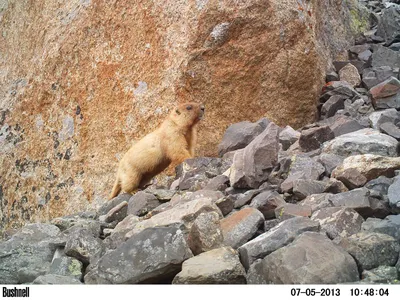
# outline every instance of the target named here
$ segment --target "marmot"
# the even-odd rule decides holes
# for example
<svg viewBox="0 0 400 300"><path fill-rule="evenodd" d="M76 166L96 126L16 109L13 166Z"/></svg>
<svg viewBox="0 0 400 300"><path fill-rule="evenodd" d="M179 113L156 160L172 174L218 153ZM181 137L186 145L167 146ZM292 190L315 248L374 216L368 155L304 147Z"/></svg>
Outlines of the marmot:
<svg viewBox="0 0 400 300"><path fill-rule="evenodd" d="M178 165L186 159L193 157L197 134L196 124L202 119L205 110L204 105L195 103L185 103L177 106L157 129L144 137L133 145L123 157L119 163L116 179L109 199L115 198L121 191L131 193L149 183L152 178L163 171L172 163Z"/></svg>

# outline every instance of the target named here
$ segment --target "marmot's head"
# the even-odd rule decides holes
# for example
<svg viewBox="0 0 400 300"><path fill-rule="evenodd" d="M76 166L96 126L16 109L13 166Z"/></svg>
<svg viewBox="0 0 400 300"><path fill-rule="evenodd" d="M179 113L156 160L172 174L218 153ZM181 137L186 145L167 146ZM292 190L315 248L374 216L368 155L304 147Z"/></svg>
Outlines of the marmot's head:
<svg viewBox="0 0 400 300"><path fill-rule="evenodd" d="M185 103L178 105L171 113L171 117L174 122L178 125L183 126L190 126L194 125L202 119L204 114L205 109L204 105L196 103Z"/></svg>

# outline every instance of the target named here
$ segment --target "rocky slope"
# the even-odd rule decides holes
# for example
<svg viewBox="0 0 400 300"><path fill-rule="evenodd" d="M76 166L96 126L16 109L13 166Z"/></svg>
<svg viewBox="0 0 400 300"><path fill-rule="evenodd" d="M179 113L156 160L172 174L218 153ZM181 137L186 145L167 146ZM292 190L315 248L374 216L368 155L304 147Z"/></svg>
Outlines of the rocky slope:
<svg viewBox="0 0 400 300"><path fill-rule="evenodd" d="M26 1L0 0L0 159L2 167L0 173L0 230L3 225L18 227L26 222L47 221L54 217L92 208L104 202L112 186L118 160L129 148L132 141L153 130L177 102L191 100L205 103L207 116L200 128L198 156L215 156L218 143L227 127L233 123L245 120L255 121L264 115L279 125L291 124L297 128L315 119L315 106L326 69L352 42L355 35L368 25L368 13L359 7L356 0L337 1L269 0L235 1L231 0L154 1L146 0L129 1L113 0L108 1L74 0L67 1L45 0Z"/></svg>
<svg viewBox="0 0 400 300"><path fill-rule="evenodd" d="M188 160L178 167L176 180L168 187L153 185L133 195L122 194L94 210L53 219L48 223L29 224L17 231L7 231L0 245L0 276L2 283L69 284L108 284L161 283L186 284L211 283L254 284L279 283L397 283L400 278L400 164L399 151L400 129L400 83L399 78L400 56L396 26L388 26L399 20L400 6L390 3L384 7L373 6L379 14L379 22L349 49L349 60L333 62L335 69L328 72L319 100L319 120L296 130L289 126L281 127L267 118L233 124L226 131L219 145L219 157L201 157Z"/></svg>

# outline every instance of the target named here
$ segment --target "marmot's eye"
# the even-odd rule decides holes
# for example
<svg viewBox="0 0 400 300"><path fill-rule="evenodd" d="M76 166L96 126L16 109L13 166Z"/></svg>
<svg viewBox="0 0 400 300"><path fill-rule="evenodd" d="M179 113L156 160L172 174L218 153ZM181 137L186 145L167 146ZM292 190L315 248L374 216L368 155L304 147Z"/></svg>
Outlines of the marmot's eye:
<svg viewBox="0 0 400 300"><path fill-rule="evenodd" d="M192 105L188 105L186 108L187 110L191 110L192 109Z"/></svg>

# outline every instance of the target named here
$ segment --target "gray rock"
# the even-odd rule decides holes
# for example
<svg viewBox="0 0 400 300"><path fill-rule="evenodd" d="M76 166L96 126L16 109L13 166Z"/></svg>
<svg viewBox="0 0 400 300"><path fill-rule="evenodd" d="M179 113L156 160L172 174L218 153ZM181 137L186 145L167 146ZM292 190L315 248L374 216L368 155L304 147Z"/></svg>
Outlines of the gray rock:
<svg viewBox="0 0 400 300"><path fill-rule="evenodd" d="M400 192L400 178L398 178L389 186L388 190L388 194L389 204L392 209L397 213L400 213L400 196L399 198Z"/></svg>
<svg viewBox="0 0 400 300"><path fill-rule="evenodd" d="M277 219L282 220L286 220L297 216L308 217L312 215L311 207L304 205L300 205L289 203L285 203L275 209L275 215Z"/></svg>
<svg viewBox="0 0 400 300"><path fill-rule="evenodd" d="M94 230L98 229L98 234L100 234L100 222L96 220L95 221L96 215L96 213L79 213L75 214L72 214L72 215L55 218L50 221L50 223L56 226L62 231L68 230L69 228L74 227L89 227L93 229ZM113 201L112 199L108 202Z"/></svg>
<svg viewBox="0 0 400 300"><path fill-rule="evenodd" d="M236 150L241 149L245 147L259 135L265 129L260 124L248 122L247 120L242 122L236 123L229 126L225 132L221 142L218 147L219 156L223 156L225 153Z"/></svg>
<svg viewBox="0 0 400 300"><path fill-rule="evenodd" d="M324 182L315 180L311 180L299 179L300 180L295 180L293 183L293 193L297 201L298 200L302 200L309 196L313 194L319 194L324 192L327 186L328 185Z"/></svg>
<svg viewBox="0 0 400 300"><path fill-rule="evenodd" d="M159 201L163 202L170 201L175 194L177 192L173 190L163 189L147 189L146 191L154 195Z"/></svg>
<svg viewBox="0 0 400 300"><path fill-rule="evenodd" d="M104 244L110 249L115 249L121 244L125 241L125 235L130 231L135 228L137 222L138 223L140 218L134 215L128 215L124 220L117 224L117 225L113 230L110 236L109 236L104 240Z"/></svg>
<svg viewBox="0 0 400 300"><path fill-rule="evenodd" d="M342 67L339 72L339 76L341 81L345 81L349 83L350 85L354 87L359 85L361 82L361 78L358 70L353 64L349 63Z"/></svg>
<svg viewBox="0 0 400 300"><path fill-rule="evenodd" d="M376 67L389 66L393 68L399 68L400 66L400 57L399 52L395 51L381 45L377 45L373 52L372 59L372 67Z"/></svg>
<svg viewBox="0 0 400 300"><path fill-rule="evenodd" d="M342 247L354 257L357 262L360 271L372 269L382 265L393 266L396 264L400 249L398 242L391 236L385 234L362 231L358 233L342 239L338 244Z"/></svg>
<svg viewBox="0 0 400 300"><path fill-rule="evenodd" d="M372 216L379 216L383 217L387 215L383 209L374 202L374 198L370 196L370 192L367 188L363 187L339 194L331 195L330 200L335 207L345 207L352 208L365 218Z"/></svg>
<svg viewBox="0 0 400 300"><path fill-rule="evenodd" d="M325 193L329 193L336 194L346 192L348 191L348 189L341 181L337 180L334 178L329 178L329 180L325 181L325 182L327 186L325 190Z"/></svg>
<svg viewBox="0 0 400 300"><path fill-rule="evenodd" d="M375 129L380 130L380 126L384 123L388 122L391 123L396 124L400 122L400 112L399 112L394 108L390 108L392 109L387 109L371 113L369 117L371 126Z"/></svg>
<svg viewBox="0 0 400 300"><path fill-rule="evenodd" d="M333 132L330 128L329 126L322 126L320 127L316 127L308 129L302 131L299 140L299 144L302 149L304 152L308 152L314 150L319 149L322 144L327 141L332 140L335 136Z"/></svg>
<svg viewBox="0 0 400 300"><path fill-rule="evenodd" d="M326 207L332 207L333 205L331 201L330 200L330 196L333 194L327 193L320 193L322 194L317 194L311 195L307 197L302 201L297 204L306 206L311 207L311 209L312 213Z"/></svg>
<svg viewBox="0 0 400 300"><path fill-rule="evenodd" d="M378 266L380 267L370 270L364 270L362 273L363 282L372 283L396 283L398 278L398 272L396 268L395 267L387 266Z"/></svg>
<svg viewBox="0 0 400 300"><path fill-rule="evenodd" d="M288 245L279 249L266 257L263 261L263 273L265 281L269 283L282 284L332 284L359 281L359 276L356 263L352 257L345 251L341 248L337 246L325 236L321 234L312 232L305 232Z"/></svg>
<svg viewBox="0 0 400 300"><path fill-rule="evenodd" d="M222 248L212 250L186 260L182 265L182 271L176 275L172 283L175 284L246 284L246 273L243 267L240 263L237 252L230 247L224 247Z"/></svg>
<svg viewBox="0 0 400 300"><path fill-rule="evenodd" d="M332 176L338 180L339 180L345 184L347 188L351 190L352 189L358 188L364 186L367 182L368 180L358 169L354 168L346 168L339 172L335 168L336 172L334 172Z"/></svg>
<svg viewBox="0 0 400 300"><path fill-rule="evenodd" d="M235 249L239 247L245 243L253 237L257 231L259 227L263 225L264 221L264 217L260 211L254 208L244 208L239 211L234 213L227 217L221 220L221 228L223 233L224 239L224 243L226 246L230 246Z"/></svg>
<svg viewBox="0 0 400 300"><path fill-rule="evenodd" d="M114 207L105 215L99 217L99 220L102 222L110 223L115 221L118 222L122 221L127 215L128 207L128 203L125 201L122 202Z"/></svg>
<svg viewBox="0 0 400 300"><path fill-rule="evenodd" d="M264 232L266 232L270 230L276 226L280 223L282 222L284 222L278 219L269 219L271 220L266 220L264 223Z"/></svg>
<svg viewBox="0 0 400 300"><path fill-rule="evenodd" d="M321 110L321 114L322 118L328 118L334 116L338 110L343 109L344 109L344 102L346 99L346 97L342 95L333 95L322 105Z"/></svg>
<svg viewBox="0 0 400 300"><path fill-rule="evenodd" d="M356 67L360 75L365 67L365 63L360 61L355 60L351 60L349 61L334 61L333 64L337 72L340 72L340 70L349 64L349 63ZM350 85L350 84L345 81L341 81L339 82L344 82Z"/></svg>
<svg viewBox="0 0 400 300"><path fill-rule="evenodd" d="M258 259L248 268L246 276L247 284L268 284L264 277L263 266L263 261L262 259Z"/></svg>
<svg viewBox="0 0 400 300"><path fill-rule="evenodd" d="M241 194L237 194L228 196L234 201L234 208L239 208L245 205L250 203L254 197L260 193L260 190L249 190Z"/></svg>
<svg viewBox="0 0 400 300"><path fill-rule="evenodd" d="M388 178L384 176L379 176L379 177L368 182L365 186L367 188L371 191L373 191L374 195L379 195L379 198L383 199L387 197L388 191L389 186L393 183L393 179L392 178Z"/></svg>
<svg viewBox="0 0 400 300"><path fill-rule="evenodd" d="M394 43L389 46L389 50L390 49L394 51L400 51L400 42L396 42L398 43Z"/></svg>
<svg viewBox="0 0 400 300"><path fill-rule="evenodd" d="M400 215L390 215L386 217L386 218L382 220L378 218L368 218L362 225L362 230L365 231L381 233L389 235L396 239L400 244Z"/></svg>
<svg viewBox="0 0 400 300"><path fill-rule="evenodd" d="M113 208L121 203L125 201L129 203L129 201L132 196L132 194L127 193L123 193L121 194L120 194L116 197L104 203L98 210L98 215L105 215Z"/></svg>
<svg viewBox="0 0 400 300"><path fill-rule="evenodd" d="M400 139L400 128L394 124L393 123L385 122L387 123L383 123L380 127L381 131L386 134L393 137L397 140L399 141Z"/></svg>
<svg viewBox="0 0 400 300"><path fill-rule="evenodd" d="M362 224L364 220L356 211L350 208L328 207L315 212L311 217L311 220L318 221L321 226L321 231L325 232L330 239L334 239L338 237L346 237L359 232L361 229Z"/></svg>
<svg viewBox="0 0 400 300"><path fill-rule="evenodd" d="M368 44L363 44L361 45L356 45L349 48L349 50L350 52L358 55L359 54L367 50L370 50L371 46Z"/></svg>
<svg viewBox="0 0 400 300"><path fill-rule="evenodd" d="M364 61L364 62L368 62L372 57L372 52L369 50L365 50L367 51L364 51L359 54L358 55L358 59Z"/></svg>
<svg viewBox="0 0 400 300"><path fill-rule="evenodd" d="M359 122L349 117L342 115L337 114L333 116L324 120L320 121L319 124L329 126L330 128L333 132L335 136L336 137L352 132L354 132L365 128Z"/></svg>
<svg viewBox="0 0 400 300"><path fill-rule="evenodd" d="M376 110L377 109L382 109L393 108L400 109L400 81L396 78L392 76L384 81L375 86L371 88L369 92L372 97L372 102Z"/></svg>
<svg viewBox="0 0 400 300"><path fill-rule="evenodd" d="M297 131L288 125L279 133L279 141L282 145L282 149L285 151L294 143L298 140L300 136L300 132Z"/></svg>
<svg viewBox="0 0 400 300"><path fill-rule="evenodd" d="M36 278L33 282L33 284L58 285L67 284L69 285L74 284L82 284L82 282L75 278L67 276L52 274L48 274L46 275L42 275Z"/></svg>
<svg viewBox="0 0 400 300"><path fill-rule="evenodd" d="M79 228L68 235L68 238L65 247L65 254L69 256L77 259L85 265L96 262L101 255L102 255L104 250L104 246L101 240L93 235L92 232L84 228Z"/></svg>
<svg viewBox="0 0 400 300"><path fill-rule="evenodd" d="M207 190L224 191L229 185L229 177L225 175L217 175L217 176L213 178L205 185L204 189Z"/></svg>
<svg viewBox="0 0 400 300"><path fill-rule="evenodd" d="M47 224L30 224L25 226L8 240L0 243L0 276L2 284L16 284L32 282L36 278L47 273L50 267L53 255L60 242L60 229L53 225Z"/></svg>
<svg viewBox="0 0 400 300"><path fill-rule="evenodd" d="M328 142L324 143L322 151L325 153L330 153L342 156L346 156L360 154L373 154L385 156L397 156L397 140L387 135L381 133L373 129L363 129L357 131L342 135Z"/></svg>
<svg viewBox="0 0 400 300"><path fill-rule="evenodd" d="M291 162L287 176L284 182L282 182L281 187L282 192L290 192L293 188L293 181L301 179L314 180L318 180L323 173L324 173L325 169L322 164L319 163L315 160L305 155L293 155L291 158Z"/></svg>
<svg viewBox="0 0 400 300"><path fill-rule="evenodd" d="M325 167L326 173L329 177L330 176L333 170L339 165L341 165L345 157L334 154L326 153L322 153L318 156L317 161L319 162Z"/></svg>
<svg viewBox="0 0 400 300"><path fill-rule="evenodd" d="M221 198L216 201L215 200L215 205L219 208L223 216L225 216L229 214L234 208L234 201L229 197L225 197Z"/></svg>
<svg viewBox="0 0 400 300"><path fill-rule="evenodd" d="M378 25L376 35L380 36L384 38L386 42L386 44L390 44L400 36L400 6L396 5L392 5L382 11L382 15L381 15L379 24Z"/></svg>
<svg viewBox="0 0 400 300"><path fill-rule="evenodd" d="M289 219L282 222L267 232L246 243L239 248L240 258L243 265L247 269L258 259L262 258L292 242L294 239L302 233L308 231L318 231L320 226L318 222L310 220L309 218L303 217L295 217L290 219Z"/></svg>
<svg viewBox="0 0 400 300"><path fill-rule="evenodd" d="M129 199L127 214L130 215L142 216L153 210L153 209L157 207L162 203L152 194L141 191L138 191Z"/></svg>
<svg viewBox="0 0 400 300"><path fill-rule="evenodd" d="M206 213L203 213L198 216L194 222L190 230L189 235L188 242L191 250L194 255L197 255L203 252L222 247L224 239L220 223L220 215L215 212L210 212Z"/></svg>
<svg viewBox="0 0 400 300"><path fill-rule="evenodd" d="M96 266L86 275L84 279L86 284L122 284L168 282L179 272L183 261L193 256L187 243L187 233L181 224L169 224L171 225L145 229L122 244L116 249L107 253L101 257Z"/></svg>
<svg viewBox="0 0 400 300"><path fill-rule="evenodd" d="M83 274L82 272L83 264L78 260L77 259L65 256L60 256L62 257L54 258L52 262L48 273L53 274L72 277L77 279L79 280L81 279Z"/></svg>
<svg viewBox="0 0 400 300"><path fill-rule="evenodd" d="M280 194L274 191L266 191L259 194L251 201L250 206L251 207L258 209L263 215L265 219L268 219L275 218L275 209L280 206L286 203L284 199L282 198Z"/></svg>
<svg viewBox="0 0 400 300"><path fill-rule="evenodd" d="M363 73L363 81L362 79L363 84L368 90L386 80L392 76L396 77L396 75L393 70L391 66L384 66L380 67L370 68L364 70Z"/></svg>

